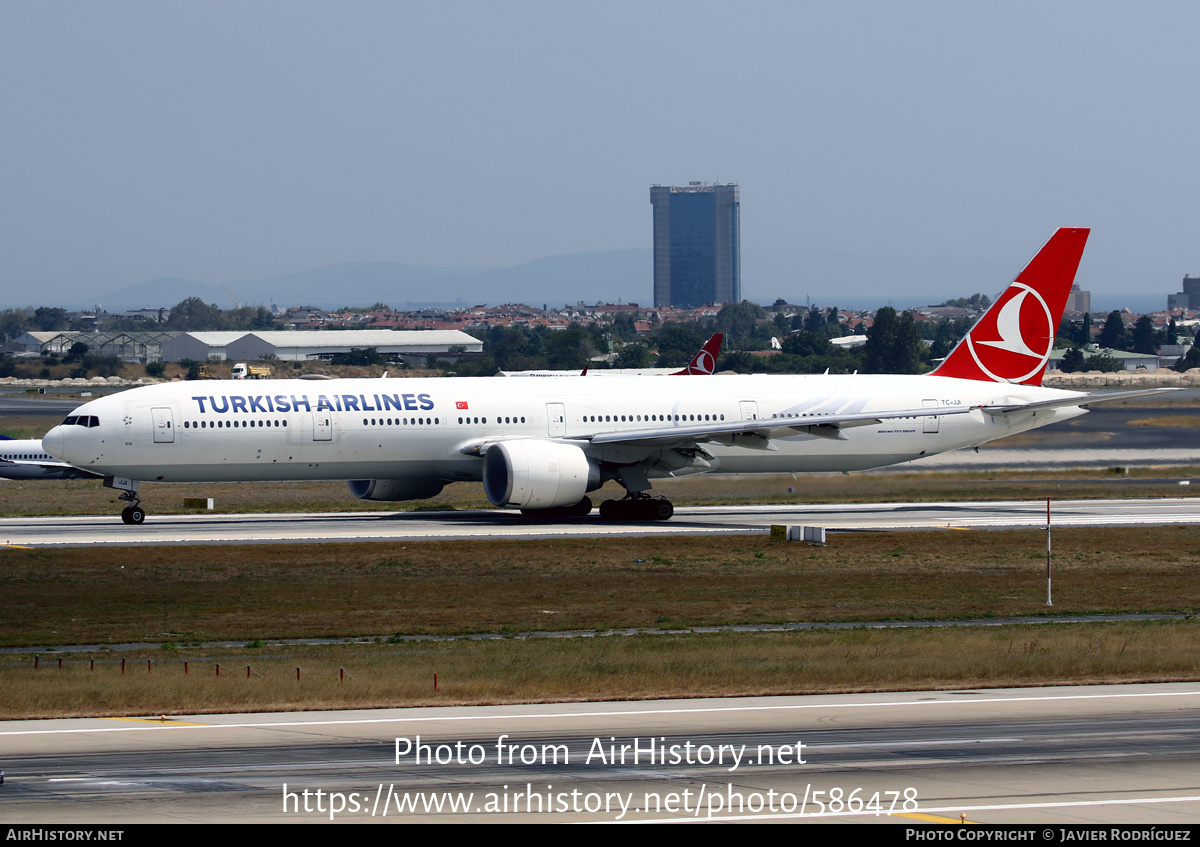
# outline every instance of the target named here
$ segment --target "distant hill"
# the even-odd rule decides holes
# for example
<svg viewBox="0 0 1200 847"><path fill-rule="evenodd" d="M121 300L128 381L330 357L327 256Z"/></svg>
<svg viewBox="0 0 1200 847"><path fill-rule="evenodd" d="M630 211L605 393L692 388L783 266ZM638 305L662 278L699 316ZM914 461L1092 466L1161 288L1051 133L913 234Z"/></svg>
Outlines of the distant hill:
<svg viewBox="0 0 1200 847"><path fill-rule="evenodd" d="M232 305L224 287L242 302L252 304L275 302L284 307L301 304L327 308L370 305L379 301L401 309L407 304L466 304L524 302L532 305L573 303L580 299L595 302L596 298L650 303L652 299L651 250L622 250L551 257L508 268L477 270L442 270L391 262L369 263L344 263L266 279L233 282L225 286L178 279L153 280L113 291L97 299L109 311L150 306L170 306L191 295L228 309Z"/></svg>
<svg viewBox="0 0 1200 847"><path fill-rule="evenodd" d="M428 304L465 305L523 302L535 306L618 301L652 305L652 254L648 248L554 256L507 268L451 270L422 267L392 262L338 264L270 278L231 282L227 287L241 302L250 304L309 305L317 307L366 306L380 301L400 310ZM849 308L872 308L890 303L899 308L922 305L979 292L993 296L1003 289L1019 269L994 260L953 256L899 257L855 255L798 249L745 252L742 267L742 285L744 298L768 304L779 298L802 305L808 297L815 305ZM96 301L110 311L132 308L170 306L191 295L227 309L232 305L223 286L191 280L158 278L97 296Z"/></svg>

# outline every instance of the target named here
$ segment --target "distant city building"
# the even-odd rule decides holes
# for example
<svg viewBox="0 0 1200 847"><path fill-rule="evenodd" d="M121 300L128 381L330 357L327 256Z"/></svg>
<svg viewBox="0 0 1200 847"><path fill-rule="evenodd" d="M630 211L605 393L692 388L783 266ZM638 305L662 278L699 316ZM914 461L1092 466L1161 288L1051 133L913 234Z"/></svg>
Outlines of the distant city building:
<svg viewBox="0 0 1200 847"><path fill-rule="evenodd" d="M1168 311L1183 309L1191 311L1200 309L1200 277L1195 278L1185 275L1182 285L1183 290L1176 294L1168 295Z"/></svg>
<svg viewBox="0 0 1200 847"><path fill-rule="evenodd" d="M1111 357L1119 363L1123 370L1130 371L1141 369L1153 371L1162 366L1162 360L1159 355L1151 354L1143 354L1104 348L1093 349L1089 347L1083 351L1086 356L1098 353L1104 353ZM1051 350L1048 362L1048 370L1055 371L1061 370L1062 361L1068 350L1064 348ZM1170 360L1175 361L1177 356Z"/></svg>
<svg viewBox="0 0 1200 847"><path fill-rule="evenodd" d="M202 362L215 359L223 361L227 359L226 346L248 334L243 331L202 331L182 332L175 338L162 345L162 361L167 362L177 362L187 359Z"/></svg>
<svg viewBox="0 0 1200 847"><path fill-rule="evenodd" d="M88 353L104 356L114 356L123 361L145 363L162 361L162 347L183 333L171 330L155 330L151 331L119 331L107 332L85 331L43 332L26 332L14 340L25 347L27 351L47 355L62 356L68 354L75 343L86 344Z"/></svg>
<svg viewBox="0 0 1200 847"><path fill-rule="evenodd" d="M740 205L738 184L710 185L693 182L686 186L651 186L650 197L653 208L654 245L654 306L692 308L711 303L740 302Z"/></svg>
<svg viewBox="0 0 1200 847"><path fill-rule="evenodd" d="M1078 284L1074 284L1070 292L1066 302L1065 310L1069 312L1090 313L1091 311L1090 292L1082 290Z"/></svg>

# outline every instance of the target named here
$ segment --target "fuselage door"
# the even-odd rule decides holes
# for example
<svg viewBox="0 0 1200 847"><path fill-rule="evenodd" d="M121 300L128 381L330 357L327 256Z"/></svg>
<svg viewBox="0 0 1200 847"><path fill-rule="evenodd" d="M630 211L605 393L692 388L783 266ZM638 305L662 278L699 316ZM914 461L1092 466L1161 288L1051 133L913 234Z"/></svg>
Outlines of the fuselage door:
<svg viewBox="0 0 1200 847"><path fill-rule="evenodd" d="M174 437L173 413L169 407L152 407L153 431L153 443L174 443Z"/></svg>
<svg viewBox="0 0 1200 847"><path fill-rule="evenodd" d="M313 441L332 441L332 425L331 412L327 409L312 411L313 421Z"/></svg>
<svg viewBox="0 0 1200 847"><path fill-rule="evenodd" d="M565 435L566 424L565 417L565 406L561 403L548 403L546 407L547 411L548 431L548 435L554 437L560 437Z"/></svg>
<svg viewBox="0 0 1200 847"><path fill-rule="evenodd" d="M940 416L934 415L923 417L923 433L937 433L939 429ZM939 404L938 400L934 399L923 399L922 404L923 408L932 409L938 408Z"/></svg>
<svg viewBox="0 0 1200 847"><path fill-rule="evenodd" d="M740 407L742 420L759 420L758 410L756 401L740 401Z"/></svg>

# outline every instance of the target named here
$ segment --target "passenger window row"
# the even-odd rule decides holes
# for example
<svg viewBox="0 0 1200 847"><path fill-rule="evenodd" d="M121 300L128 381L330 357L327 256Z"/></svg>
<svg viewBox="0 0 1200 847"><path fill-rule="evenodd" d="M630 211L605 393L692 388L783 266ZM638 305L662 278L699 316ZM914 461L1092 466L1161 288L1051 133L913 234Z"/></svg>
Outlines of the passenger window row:
<svg viewBox="0 0 1200 847"><path fill-rule="evenodd" d="M257 420L253 419L247 420L234 419L229 421L202 421L198 422L192 421L184 421L184 429L203 429L224 428L285 427L289 426L287 420Z"/></svg>
<svg viewBox="0 0 1200 847"><path fill-rule="evenodd" d="M372 426L385 425L391 426L398 425L402 426L415 425L436 425L440 424L440 418L389 418L385 419L381 418L377 419L373 418L369 419L363 418L363 424Z"/></svg>
<svg viewBox="0 0 1200 847"><path fill-rule="evenodd" d="M527 419L523 416L497 416L495 420L496 424L515 424L519 423L524 424ZM477 424L481 423L486 424L488 420L487 416L481 417L471 417L458 417L458 424Z"/></svg>
<svg viewBox="0 0 1200 847"><path fill-rule="evenodd" d="M583 416L583 422L599 423L604 422L661 422L674 421L678 422L695 421L724 421L726 417L722 414L683 414L681 415L599 415Z"/></svg>

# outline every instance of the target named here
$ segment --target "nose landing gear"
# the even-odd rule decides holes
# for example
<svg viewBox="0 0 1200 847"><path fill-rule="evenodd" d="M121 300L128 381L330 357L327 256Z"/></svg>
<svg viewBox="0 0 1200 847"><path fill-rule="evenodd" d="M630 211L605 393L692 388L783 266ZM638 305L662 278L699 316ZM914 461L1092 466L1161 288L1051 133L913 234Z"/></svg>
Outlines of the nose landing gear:
<svg viewBox="0 0 1200 847"><path fill-rule="evenodd" d="M105 487L112 488L121 492L119 498L128 504L121 512L122 521L128 525L140 525L144 522L146 514L140 505L140 499L137 494L138 481L125 478L106 477L104 481Z"/></svg>
<svg viewBox="0 0 1200 847"><path fill-rule="evenodd" d="M126 506L121 513L121 517L123 522L128 525L141 525L145 519L145 512L140 505L140 501L135 491L123 491L119 498L126 501L131 505Z"/></svg>

